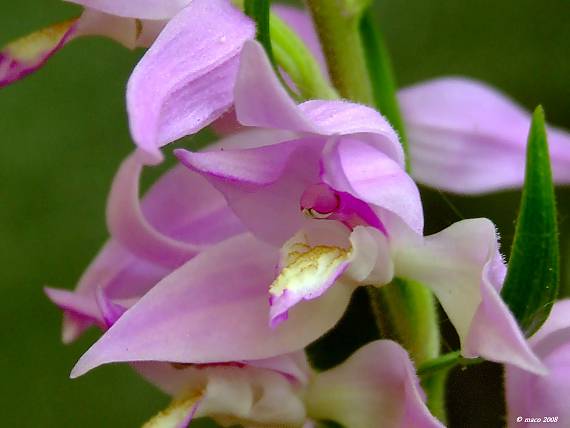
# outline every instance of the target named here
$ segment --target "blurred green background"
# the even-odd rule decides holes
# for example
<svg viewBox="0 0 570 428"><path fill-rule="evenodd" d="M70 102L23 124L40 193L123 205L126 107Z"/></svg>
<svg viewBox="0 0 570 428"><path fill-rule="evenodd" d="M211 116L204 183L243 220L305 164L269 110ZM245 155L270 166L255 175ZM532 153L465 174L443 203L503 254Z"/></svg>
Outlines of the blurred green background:
<svg viewBox="0 0 570 428"><path fill-rule="evenodd" d="M142 52L130 52L106 39L87 39L73 42L38 73L13 86L0 90L0 297L0 351L2 427L136 427L164 406L168 399L140 379L126 366L106 366L72 382L67 376L74 363L98 335L94 331L70 347L59 343L61 315L43 296L42 285L72 287L106 238L104 211L108 187L119 163L131 149L123 98L128 75ZM378 16L391 51L399 83L404 85L440 75L465 75L483 79L505 91L528 108L543 104L550 122L570 129L570 2L566 0L407 0L378 0ZM438 230L458 219L450 203L465 217L488 216L500 226L504 248L508 252L519 195L513 191L482 198L444 198L436 192L424 191L429 232ZM452 398L452 425L460 427L502 426L497 414L501 411L500 397L496 392L500 384L496 368L481 368L472 375L454 376L451 383L461 394ZM36 29L77 15L81 9L57 0L19 0L0 4L0 45ZM570 209L570 191L559 190L563 254L562 267L567 278L569 246L567 216ZM496 409L485 416L483 409L492 401ZM497 396L487 395L491 387Z"/></svg>

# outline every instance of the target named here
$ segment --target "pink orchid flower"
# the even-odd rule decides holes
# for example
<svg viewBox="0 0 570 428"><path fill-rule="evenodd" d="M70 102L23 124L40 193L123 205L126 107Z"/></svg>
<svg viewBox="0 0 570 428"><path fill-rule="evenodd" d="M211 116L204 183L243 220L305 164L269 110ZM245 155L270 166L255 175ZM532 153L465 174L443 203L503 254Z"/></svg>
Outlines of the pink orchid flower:
<svg viewBox="0 0 570 428"><path fill-rule="evenodd" d="M420 428L442 428L442 424L432 416L424 403L425 398L417 379L413 365L404 349L394 342L382 340L367 344L338 366L321 373L311 371L302 352L263 360L224 364L196 365L158 365L150 363L139 364L139 371L158 384L175 398L170 406L150 420L144 427L165 428L186 427L194 418L209 416L223 426L233 426L237 424L247 427L313 427L318 420L336 421L346 428L376 428L380 422L383 427L394 428L409 426Z"/></svg>
<svg viewBox="0 0 570 428"><path fill-rule="evenodd" d="M240 49L245 41L254 37L256 26L227 0L169 0L165 1L95 0L75 0L86 8L80 18L50 27L7 45L0 53L0 87L13 83L43 66L50 57L74 38L91 35L103 35L116 40L130 48L151 46L134 71L128 85L127 102L133 139L147 154L146 163L156 163L162 159L158 147L203 128L217 118L231 106Z"/></svg>
<svg viewBox="0 0 570 428"><path fill-rule="evenodd" d="M482 82L462 77L442 77L399 90L398 96L409 142L412 177L419 183L445 191L462 194L478 194L500 190L522 187L524 180L526 142L532 115L502 93ZM558 184L570 184L570 132L554 127L548 127L548 134L554 182ZM281 6L276 9L281 17L300 35L322 65L323 73L327 72L318 38L309 15L300 10Z"/></svg>
<svg viewBox="0 0 570 428"><path fill-rule="evenodd" d="M204 152L177 151L182 162L224 196L228 206L241 222L244 232L199 249L164 234L144 217L135 200L140 159L134 155L122 167L133 173L119 176L117 187L127 189L122 208L110 213L112 236L133 253L173 270L122 315L78 362L71 376L78 376L98 365L111 362L160 361L187 363L205 363L263 359L298 351L332 328L344 313L354 288L363 284L386 285L395 275L423 283L434 291L460 336L463 355L509 363L540 374L544 368L529 348L514 319L498 295L505 269L499 254L495 228L487 219L462 221L435 235L423 238L423 211L416 186L403 169L403 154L394 131L376 111L363 106L340 101L310 101L297 106L280 85L259 43L245 42L235 92L237 119L251 130L226 138ZM158 212L170 208L160 205Z"/></svg>
<svg viewBox="0 0 570 428"><path fill-rule="evenodd" d="M102 36L110 38L130 49L138 47L148 47L154 40L167 22L165 21L143 20L108 14L100 10L94 8L85 10L79 18L73 19L50 26L14 41L3 47L0 51L0 88L11 84L33 73L42 67L50 58L71 41L83 36Z"/></svg>
<svg viewBox="0 0 570 428"><path fill-rule="evenodd" d="M94 0L73 0L87 8L80 18L45 29L8 45L0 53L0 87L10 84L37 70L54 54L70 41L80 36L103 35L114 39L128 47L150 47L132 73L127 90L127 105L133 139L146 155L143 159L149 164L161 162L162 158L159 147L204 128L230 108L233 102L233 92L241 48L245 41L255 37L255 24L227 0L170 0L166 1Z"/></svg>
<svg viewBox="0 0 570 428"><path fill-rule="evenodd" d="M227 0L194 0L171 20L135 68L129 80L127 91L127 103L132 137L137 145L148 155L146 163L156 163L163 159L159 147L200 130L222 115L233 103L233 91L239 63L239 54L245 41L254 38L256 26Z"/></svg>
<svg viewBox="0 0 570 428"><path fill-rule="evenodd" d="M570 392L570 300L563 300L554 304L551 314L545 323L529 341L533 349L549 370L549 374L540 376L512 366L508 365L505 372L505 383L508 413L508 427L524 427L564 424L570 419L570 409L568 405L568 399Z"/></svg>
<svg viewBox="0 0 570 428"><path fill-rule="evenodd" d="M531 120L530 114L504 95L483 83L463 78L443 78L421 83L402 90L398 94L409 139L413 177L420 183L446 191L467 194L477 194L505 189L522 187L524 180L527 135ZM554 182L560 184L570 184L570 134L566 131L549 126L547 130Z"/></svg>
<svg viewBox="0 0 570 428"><path fill-rule="evenodd" d="M126 0L73 0L87 8L81 18L53 26L6 46L0 53L0 87L26 76L40 67L57 51L72 39L84 35L106 35L129 47L153 45L134 71L128 86L127 100L131 130L135 143L146 152L145 163L158 163L162 158L158 148L184 136L194 133L216 120L232 106L234 86L241 46L254 35L254 25L226 0L148 0L135 2ZM408 135L413 178L420 183L454 193L475 194L521 186L524 178L525 148L530 115L505 96L485 84L470 79L446 77L418 84L400 91L399 98ZM570 180L570 133L552 126L548 131L554 179L557 184L568 184ZM317 36L308 16L300 10L278 5L275 10L305 41L326 69Z"/></svg>

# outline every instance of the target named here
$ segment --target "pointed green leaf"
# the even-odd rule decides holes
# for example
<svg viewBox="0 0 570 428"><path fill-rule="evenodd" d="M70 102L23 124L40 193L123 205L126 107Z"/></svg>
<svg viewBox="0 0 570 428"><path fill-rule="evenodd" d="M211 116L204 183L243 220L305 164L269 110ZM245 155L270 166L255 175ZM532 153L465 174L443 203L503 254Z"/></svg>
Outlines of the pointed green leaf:
<svg viewBox="0 0 570 428"><path fill-rule="evenodd" d="M553 187L543 108L539 106L534 113L528 139L525 184L523 190L519 215L516 226L507 275L502 292L502 296L528 336L532 335L545 321L557 296L559 284L559 250L555 196Z"/></svg>
<svg viewBox="0 0 570 428"><path fill-rule="evenodd" d="M360 26L360 30L363 46L365 53L368 72L372 86L375 107L385 116L400 136L400 140L406 154L407 167L409 167L409 160L407 142L404 126L401 116L396 94L397 89L389 53L385 45L381 34L374 22L374 15L371 7L363 16Z"/></svg>

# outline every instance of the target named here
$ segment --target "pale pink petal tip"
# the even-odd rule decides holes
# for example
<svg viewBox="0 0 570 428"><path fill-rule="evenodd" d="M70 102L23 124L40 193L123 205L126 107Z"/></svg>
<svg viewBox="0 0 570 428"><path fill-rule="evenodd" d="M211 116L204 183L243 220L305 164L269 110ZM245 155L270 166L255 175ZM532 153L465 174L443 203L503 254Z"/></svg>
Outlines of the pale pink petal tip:
<svg viewBox="0 0 570 428"><path fill-rule="evenodd" d="M475 194L521 187L524 180L526 143L531 120L530 114L502 93L486 84L471 79L446 77L425 82L401 90L398 95L407 127L413 176L420 183L454 193ZM550 126L547 131L554 179L557 184L570 184L570 133Z"/></svg>
<svg viewBox="0 0 570 428"><path fill-rule="evenodd" d="M342 364L332 369L318 374L306 394L308 412L312 417L340 422L344 427L373 428L378 427L378 421L382 421L382 426L391 427L443 428L443 426L428 410L414 367L406 351L397 343L386 340L379 340L368 344L357 351Z"/></svg>

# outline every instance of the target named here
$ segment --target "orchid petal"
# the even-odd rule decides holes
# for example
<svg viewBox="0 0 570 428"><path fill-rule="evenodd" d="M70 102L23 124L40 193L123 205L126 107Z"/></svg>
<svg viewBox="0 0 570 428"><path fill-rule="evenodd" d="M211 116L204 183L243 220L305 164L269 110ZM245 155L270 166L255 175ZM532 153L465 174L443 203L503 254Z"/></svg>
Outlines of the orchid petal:
<svg viewBox="0 0 570 428"><path fill-rule="evenodd" d="M244 44L240 58L240 65L235 88L235 107L237 119L242 125L296 131L310 132L314 130L312 124L305 119L277 77L261 44L255 41L249 41ZM267 102L271 102L271 108L267 108Z"/></svg>
<svg viewBox="0 0 570 428"><path fill-rule="evenodd" d="M531 339L533 350L541 357L549 371L546 375L540 376L510 365L506 366L505 373L505 388L508 413L508 427L537 425L534 423L520 423L516 418L520 415L527 417L541 417L543 422L549 422L543 417L557 417L558 423L570 419L570 411L567 398L570 393L570 318L568 310L570 309L570 300L564 300L554 304L552 311L546 322Z"/></svg>
<svg viewBox="0 0 570 428"><path fill-rule="evenodd" d="M339 366L316 375L313 383L309 386L306 396L307 407L309 416L316 419L332 420L340 423L347 428L377 428L381 420L381 427L392 428L406 427L425 428L444 427L437 419L431 415L424 402L424 397L413 365L406 351L396 343L388 340L379 340L365 345Z"/></svg>
<svg viewBox="0 0 570 428"><path fill-rule="evenodd" d="M195 173L179 169L172 172L172 176L157 185L150 194L145 214L139 204L138 188L142 165L136 153L124 161L115 178L109 198L107 212L108 225L112 236L138 257L166 267L174 268L179 266L199 252L205 246L238 232L242 228L233 214L227 210L223 199L205 180Z"/></svg>
<svg viewBox="0 0 570 428"><path fill-rule="evenodd" d="M103 290L110 300L138 299L170 272L173 265L161 266L150 260L147 244L155 238L161 246L165 242L175 248L202 248L242 232L243 226L227 205L223 197L202 178L179 165L162 176L145 196L140 207L138 199L138 182L141 167L134 156L127 160L114 182L109 210L115 213L108 218L113 230L118 232L103 248L82 277L75 292L80 302L86 299L95 304L98 290ZM79 317L65 310L64 324L65 342L74 341L81 332L95 321L98 325L103 325L101 316ZM177 255L178 259L184 262L184 256ZM122 228L126 222L127 229Z"/></svg>
<svg viewBox="0 0 570 428"><path fill-rule="evenodd" d="M323 180L336 190L346 192L363 201L396 214L411 228L418 233L423 233L423 210L419 193L417 187L411 178L400 165L380 151L366 143L349 139L342 140L329 143L325 149L322 157L323 173Z"/></svg>
<svg viewBox="0 0 570 428"><path fill-rule="evenodd" d="M315 222L300 231L285 244L281 251L280 273L270 287L270 326L275 327L288 318L288 312L299 303L320 298L332 288L337 289L342 288L351 293L358 284L371 283L382 285L391 281L394 270L387 238L375 228L358 226L349 236L349 230L338 222Z"/></svg>
<svg viewBox="0 0 570 428"><path fill-rule="evenodd" d="M275 74L263 49L259 43L251 41L245 44L241 54L240 65L235 91L235 106L237 118L243 125L276 129L282 129L326 136L349 136L368 143L382 151L401 165L404 163L404 155L397 136L387 121L377 112L369 107L342 101L309 101L297 106L284 89ZM269 102L272 108L266 107Z"/></svg>
<svg viewBox="0 0 570 428"><path fill-rule="evenodd" d="M79 18L56 24L38 31L17 40L5 46L0 52L0 88L21 79L43 67L48 60L68 43L76 38L86 36L104 36L114 40L128 48L133 49L140 46L146 47L152 43L164 25L164 21L140 21L111 15L87 8Z"/></svg>
<svg viewBox="0 0 570 428"><path fill-rule="evenodd" d="M151 420L149 427L177 427L180 420L187 422L181 415L189 415L193 406L197 407L189 418L188 422L194 417L210 416L226 426L241 422L253 423L257 426L300 426L305 419L305 412L303 404L295 391L296 387L283 376L270 370L247 367L218 366L198 368L191 366L180 370L183 377L189 377L188 373L193 373L194 380L187 385L187 392L182 394L180 399L175 400L169 408ZM168 415L174 412L180 416L174 419ZM194 403L186 398L195 396Z"/></svg>
<svg viewBox="0 0 570 428"><path fill-rule="evenodd" d="M295 305L303 300L312 300L321 296L332 286L341 287L346 285L339 283L335 284L348 267L351 254L347 237L350 231L338 222L317 222L309 228L301 230L284 245L281 251L280 272L269 288L270 300L270 326L275 327L288 317L288 311Z"/></svg>
<svg viewBox="0 0 570 428"><path fill-rule="evenodd" d="M299 426L305 419L305 409L301 400L295 392L295 385L291 384L284 376L269 370L250 368L241 369L237 368L222 371L215 368L211 369L203 399L196 416L210 416L227 426L243 421L254 426Z"/></svg>
<svg viewBox="0 0 570 428"><path fill-rule="evenodd" d="M274 270L278 257L277 250L255 239L250 235L241 235L227 240L204 251L160 282L118 320L82 357L72 372L72 376L76 377L101 364L124 361L163 361L189 363L201 363L263 359L299 350L333 327L341 317L350 299L350 291L342 287L334 287L320 299L306 303L291 311L288 322L273 331L267 324L267 290L274 277ZM314 317L317 310L321 316Z"/></svg>
<svg viewBox="0 0 570 428"><path fill-rule="evenodd" d="M404 153L397 135L387 120L375 110L366 106L344 101L334 100L311 100L300 104L299 108L305 116L318 130L319 134L327 136L337 136L341 142L345 137L350 140L358 140L371 146L387 155L399 165L404 167Z"/></svg>
<svg viewBox="0 0 570 428"><path fill-rule="evenodd" d="M94 309L87 312L68 309L59 301L59 297L52 295L46 288L46 293L54 303L64 310L63 333L62 339L64 343L69 343L77 339L83 331L95 323L103 327L104 323L96 303L96 294L98 289L103 289L110 299L131 299L140 297L169 272L167 269L147 262L136 257L113 240L110 240L101 250L82 276L74 293L65 289L65 293L72 293L78 301L89 301ZM88 316L78 316L80 314Z"/></svg>
<svg viewBox="0 0 570 428"><path fill-rule="evenodd" d="M77 318L83 322L87 321L91 324L96 323L100 325L104 325L104 321L97 304L96 300L90 296L72 292L71 291L46 287L44 290L49 299L62 310L67 313L73 314Z"/></svg>
<svg viewBox="0 0 570 428"><path fill-rule="evenodd" d="M148 19L158 20L171 18L190 3L193 0L139 0L135 1L129 0L66 0L80 5L112 15L129 18Z"/></svg>
<svg viewBox="0 0 570 428"><path fill-rule="evenodd" d="M143 377L166 393L172 396L179 396L193 386L202 384L204 370L219 368L223 370L235 367L244 368L249 367L268 370L279 374L298 386L303 386L308 383L311 370L303 351L295 353L282 355L269 359L224 363L216 363L200 365L188 364L177 364L157 362L140 362L131 364Z"/></svg>
<svg viewBox="0 0 570 428"><path fill-rule="evenodd" d="M111 15L91 9L86 9L81 16L78 22L77 31L77 36L104 36L114 40L126 47L132 49L139 47L147 47L151 45L162 30L166 24L166 21L154 20L139 20Z"/></svg>
<svg viewBox="0 0 570 428"><path fill-rule="evenodd" d="M323 144L317 140L306 139L293 141L262 147L240 150L224 150L194 153L182 150L174 151L182 163L191 169L200 173L226 197L230 206L248 229L261 239L280 246L302 227L307 220L300 212L299 203L301 196L308 185L318 181L318 161Z"/></svg>
<svg viewBox="0 0 570 428"><path fill-rule="evenodd" d="M492 88L479 82L460 78L442 78L413 86L400 91L399 98L408 132L413 175L421 183L447 191L472 194L522 186L524 180L526 140L531 119L529 114L505 96ZM551 158L554 180L558 183L570 183L570 133L551 127L548 131Z"/></svg>
<svg viewBox="0 0 570 428"><path fill-rule="evenodd" d="M231 106L238 64L238 55L245 41L254 37L255 29L253 23L226 0L193 0L189 5L171 20L136 67L128 83L127 100L131 131L135 141L148 155L146 161L154 164L163 158L158 148L179 138L196 132L209 124Z"/></svg>
<svg viewBox="0 0 570 428"><path fill-rule="evenodd" d="M105 328L110 328L123 314L126 310L126 307L116 303L107 297L105 290L101 288L98 288L96 294L96 301L104 322Z"/></svg>
<svg viewBox="0 0 570 428"><path fill-rule="evenodd" d="M501 284L493 283L497 278L496 271L505 271L494 264L503 264L498 254L498 247L495 227L488 219L471 219L456 223L443 231L425 238L411 233L402 232L395 236L393 243L396 272L397 276L417 281L432 289L459 335L463 355L468 358L479 356L494 361L512 364L537 373L544 373L544 367L530 348L511 313L498 294Z"/></svg>
<svg viewBox="0 0 570 428"><path fill-rule="evenodd" d="M4 47L0 52L0 88L8 85L34 72L45 64L48 59L59 50L76 35L77 29L77 19L63 22L44 29L17 40Z"/></svg>
<svg viewBox="0 0 570 428"><path fill-rule="evenodd" d="M346 272L346 276L361 284L369 284L382 285L387 284L394 278L394 265L389 246L389 241L385 234L372 227L365 227L359 226L354 229L350 236L351 248L350 265Z"/></svg>

